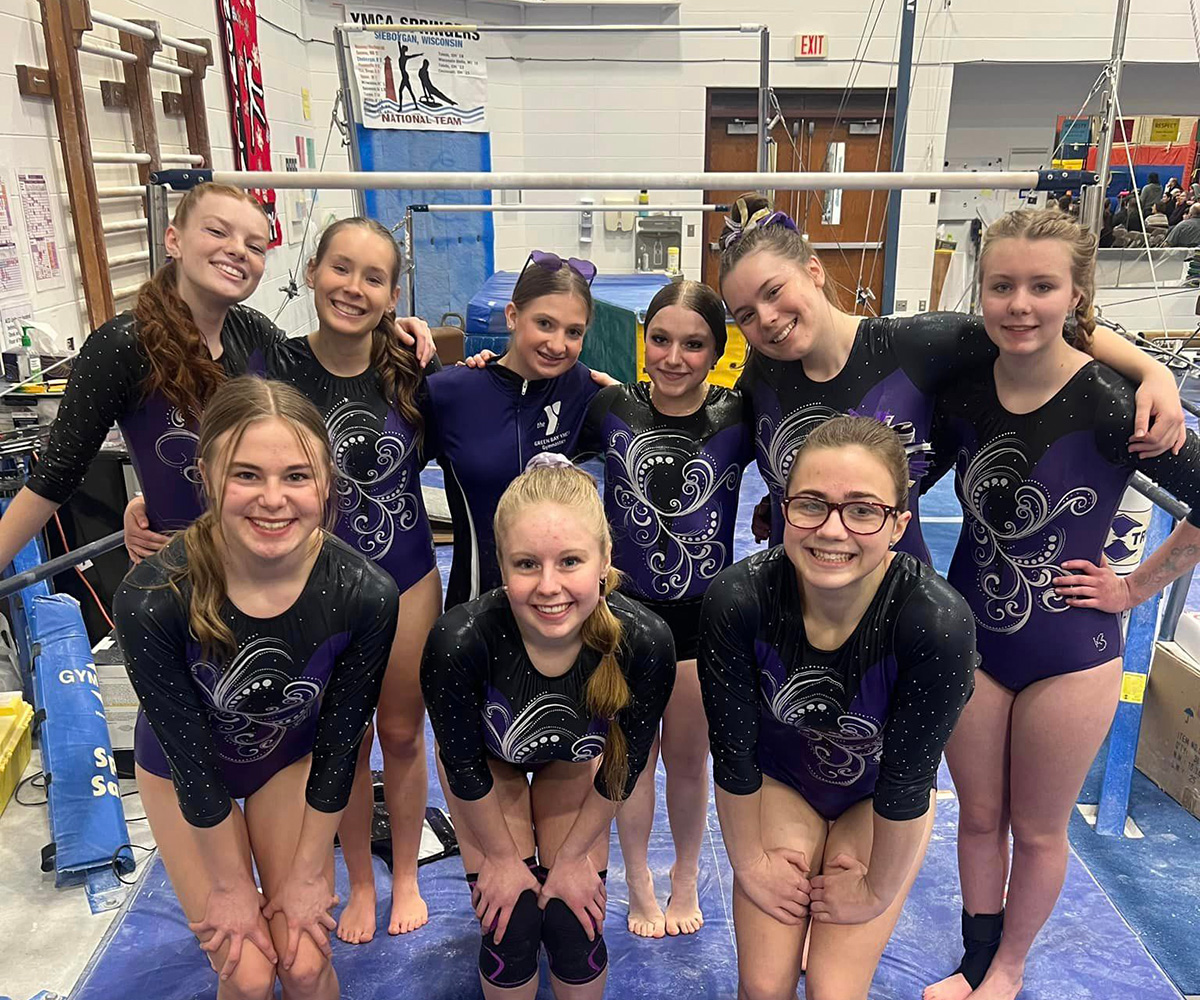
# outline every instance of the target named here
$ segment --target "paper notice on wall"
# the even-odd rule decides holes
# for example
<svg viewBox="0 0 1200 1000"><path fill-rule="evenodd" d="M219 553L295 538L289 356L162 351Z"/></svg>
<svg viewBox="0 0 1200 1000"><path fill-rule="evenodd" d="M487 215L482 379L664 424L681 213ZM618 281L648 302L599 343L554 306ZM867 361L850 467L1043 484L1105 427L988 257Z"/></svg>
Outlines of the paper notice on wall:
<svg viewBox="0 0 1200 1000"><path fill-rule="evenodd" d="M45 173L21 172L18 176L18 184L26 233L30 248L30 256L35 282L40 287L64 285L60 253L60 243L52 209L50 192Z"/></svg>
<svg viewBox="0 0 1200 1000"><path fill-rule="evenodd" d="M355 23L395 25L394 29L352 33L350 47L360 120L366 128L383 129L486 132L487 73L483 42L478 31L423 32L420 25L458 23L447 18L423 18L346 5L347 20Z"/></svg>
<svg viewBox="0 0 1200 1000"><path fill-rule="evenodd" d="M33 310L32 303L27 299L17 299L0 303L0 324L2 349L8 351L14 350L21 345L21 329L24 324L33 321Z"/></svg>
<svg viewBox="0 0 1200 1000"><path fill-rule="evenodd" d="M0 177L0 296L19 293L25 291L17 240L16 223L8 181L4 177Z"/></svg>

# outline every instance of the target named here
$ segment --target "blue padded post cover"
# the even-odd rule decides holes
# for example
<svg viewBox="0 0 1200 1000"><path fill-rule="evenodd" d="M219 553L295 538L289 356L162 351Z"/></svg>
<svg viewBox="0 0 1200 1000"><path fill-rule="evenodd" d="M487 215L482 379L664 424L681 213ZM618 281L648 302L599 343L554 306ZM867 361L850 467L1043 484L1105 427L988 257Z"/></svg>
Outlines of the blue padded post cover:
<svg viewBox="0 0 1200 1000"><path fill-rule="evenodd" d="M115 856L122 871L133 871L133 858L127 844L129 840L103 704L86 631L77 601L68 594L36 596L26 607L34 657L34 689L37 708L46 712L39 731L43 768L46 774L49 821L55 849L56 886L85 883L90 872L110 868Z"/></svg>

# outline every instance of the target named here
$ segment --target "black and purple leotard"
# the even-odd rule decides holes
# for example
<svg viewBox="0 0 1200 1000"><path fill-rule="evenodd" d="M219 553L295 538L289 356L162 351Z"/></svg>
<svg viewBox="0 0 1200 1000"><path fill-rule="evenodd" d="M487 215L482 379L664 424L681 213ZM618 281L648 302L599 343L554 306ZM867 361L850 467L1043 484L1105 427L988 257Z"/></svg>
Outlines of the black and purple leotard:
<svg viewBox="0 0 1200 1000"><path fill-rule="evenodd" d="M685 416L664 415L653 404L649 382L604 387L592 401L580 442L581 449L601 453L605 461L605 506L613 537L613 564L624 573L622 591L645 603L671 626L679 659L693 659L697 654L700 601L713 578L733 561L733 538L743 469L753 459L753 440L740 391L710 385L704 404L695 413Z"/></svg>
<svg viewBox="0 0 1200 1000"><path fill-rule="evenodd" d="M781 502L796 451L813 429L833 416L845 413L873 416L893 427L903 440L910 459L912 520L897 547L929 563L930 558L920 529L918 503L920 483L930 461L930 435L935 393L963 372L997 355L979 319L954 312L924 314L908 318L867 318L860 322L848 360L837 375L823 383L808 378L801 361L779 362L754 352L739 381L752 413L758 466L771 495L771 545L780 543L783 533Z"/></svg>
<svg viewBox="0 0 1200 1000"><path fill-rule="evenodd" d="M191 415L183 414L160 393L146 394L143 388L151 367L139 343L135 317L124 312L90 334L77 357L46 448L26 485L36 494L55 503L65 503L78 488L113 423L119 425L143 491L151 529L161 532L185 527L201 513L200 478L196 463L197 424ZM248 352L283 336L263 314L240 304L229 309L222 331L223 353L219 361L229 374L238 374Z"/></svg>
<svg viewBox="0 0 1200 1000"><path fill-rule="evenodd" d="M331 374L316 357L306 336L272 343L261 358L251 357L249 368L293 385L314 403L327 423L336 473L337 534L353 548L377 563L394 578L402 594L436 566L432 536L419 480L420 458L414 429L385 397L382 383L373 369L349 378Z"/></svg>
<svg viewBox="0 0 1200 1000"><path fill-rule="evenodd" d="M557 760L582 762L602 754L609 724L585 708L585 687L601 658L598 652L584 646L572 668L556 678L541 674L530 661L505 592L497 590L451 609L436 622L426 642L421 669L421 684L450 788L461 800L478 800L491 790L493 782L486 759L490 756L524 769ZM638 604L618 593L607 597L610 608L623 625L623 637L617 656L632 693L631 703L617 715L627 740L629 774L625 789L609 789L599 771L595 780L596 790L609 799L625 798L632 790L643 768L675 681L675 656L670 634L664 623Z"/></svg>
<svg viewBox="0 0 1200 1000"><path fill-rule="evenodd" d="M230 658L206 656L189 633L187 580L179 579L179 592L168 585L175 566L186 568L186 554L180 540L135 567L118 590L113 603L114 622L128 673L141 705L135 733L135 761L147 771L173 780L183 816L192 826L209 827L221 822L229 813L232 799L251 796L279 771L309 754L313 757L306 801L320 812L338 812L348 801L359 745L376 706L397 622L398 590L388 575L337 539L327 536L302 592L289 609L272 619L248 617L226 599L219 614L236 636L237 650Z"/></svg>
<svg viewBox="0 0 1200 1000"><path fill-rule="evenodd" d="M454 529L453 559L445 601L448 608L477 597L501 584L493 531L493 516L501 494L535 454L548 451L571 455L577 453L579 435L589 403L599 389L586 366L579 363L553 379L525 380L493 359L483 370L463 366L444 369L427 379L427 394L421 407L425 422L424 456L437 459L445 474L445 487Z"/></svg>
<svg viewBox="0 0 1200 1000"><path fill-rule="evenodd" d="M817 812L831 821L855 803L871 796L876 813L891 820L910 820L926 813L944 746L973 689L976 660L973 620L965 601L934 570L906 553L896 553L870 605L847 640L836 650L817 649L807 641L796 571L781 546L736 563L716 579L704 598L700 674L716 784L728 793L743 795L759 790L763 773L796 789Z"/></svg>
<svg viewBox="0 0 1200 1000"><path fill-rule="evenodd" d="M1050 400L1032 412L1014 415L1005 409L997 396L993 364L983 365L939 396L935 439L939 452L955 459L956 487L965 518L947 577L966 598L975 616L982 669L1013 691L1044 678L1095 666L1123 655L1121 616L1089 608L1070 607L1055 591L1051 580L1063 574L1062 562L1082 558L1097 564L1123 493L1134 471L1142 472L1192 507L1191 522L1200 526L1200 442L1191 431L1181 452L1139 461L1127 451L1135 414L1135 385L1099 362L1089 361Z"/></svg>

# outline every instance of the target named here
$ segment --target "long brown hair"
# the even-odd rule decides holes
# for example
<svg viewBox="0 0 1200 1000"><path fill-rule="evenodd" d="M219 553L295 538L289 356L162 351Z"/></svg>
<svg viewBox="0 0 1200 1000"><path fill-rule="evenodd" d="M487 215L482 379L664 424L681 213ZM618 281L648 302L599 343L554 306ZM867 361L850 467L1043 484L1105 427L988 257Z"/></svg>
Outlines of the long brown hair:
<svg viewBox="0 0 1200 1000"><path fill-rule="evenodd" d="M187 565L169 567L173 586L186 577L192 589L189 604L189 631L206 653L229 656L236 650L236 637L222 618L219 613L227 594L221 523L226 473L248 426L262 419L279 418L290 426L317 478L318 489L326 498L325 528L332 524L331 485L334 474L326 425L316 407L294 387L283 383L246 375L225 381L213 394L205 406L199 429L197 456L203 464L206 511L181 533Z"/></svg>
<svg viewBox="0 0 1200 1000"><path fill-rule="evenodd" d="M600 662L589 678L585 690L586 706L595 715L608 720L601 772L610 792L622 799L629 772L627 739L617 718L617 713L629 705L632 694L617 657L623 635L622 624L609 607L605 597L617 588L620 578L618 571L610 566L600 601L583 624L581 636L583 645L600 653ZM587 472L572 466L544 466L527 470L510 483L498 503L494 518L494 529L498 554L502 554L508 530L518 513L528 507L540 504L555 504L574 512L596 536L604 561L610 560L612 545L609 527L595 481Z"/></svg>
<svg viewBox="0 0 1200 1000"><path fill-rule="evenodd" d="M139 341L151 368L142 388L145 396L159 391L186 417L198 418L206 402L224 379L224 369L212 358L188 305L178 294L176 261L169 261L139 288L134 310ZM201 200L209 196L222 196L254 205L266 217L261 205L244 190L224 184L201 183L189 191L177 205L172 221L174 228L183 228Z"/></svg>
<svg viewBox="0 0 1200 1000"><path fill-rule="evenodd" d="M1002 239L1056 240L1065 244L1070 253L1070 275L1075 291L1080 293L1080 300L1074 311L1074 330L1069 323L1064 326L1064 336L1073 347L1089 353L1096 324L1094 307L1097 236L1081 226L1068 215L1061 213L1038 212L1026 209L1017 209L1004 214L987 228L982 241L979 262L981 284L990 250Z"/></svg>
<svg viewBox="0 0 1200 1000"><path fill-rule="evenodd" d="M780 222L759 223L774 208L765 197L754 192L740 196L730 210L721 239L721 248L718 284L720 285L737 264L751 254L764 250L803 268L817 253L801 233ZM826 274L823 292L828 302L836 308L841 308L832 279Z"/></svg>
<svg viewBox="0 0 1200 1000"><path fill-rule="evenodd" d="M419 447L423 433L423 420L416 401L422 375L422 369L414 353L399 342L394 333L396 313L394 308L385 311L372 334L372 350L370 363L381 379L386 397L405 421L413 428L415 444ZM320 265L335 235L350 227L362 228L385 241L393 254L390 289L394 290L398 284L401 266L401 253L391 232L376 220L356 216L335 221L324 230L310 264L314 268Z"/></svg>

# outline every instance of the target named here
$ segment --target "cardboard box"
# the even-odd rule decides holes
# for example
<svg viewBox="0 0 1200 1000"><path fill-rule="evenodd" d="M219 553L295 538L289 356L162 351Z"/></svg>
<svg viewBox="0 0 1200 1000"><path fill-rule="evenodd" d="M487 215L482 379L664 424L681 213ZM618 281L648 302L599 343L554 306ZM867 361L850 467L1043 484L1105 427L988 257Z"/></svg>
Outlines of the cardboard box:
<svg viewBox="0 0 1200 1000"><path fill-rule="evenodd" d="M1144 700L1136 767L1193 815L1200 819L1200 665L1175 643L1160 643L1156 647Z"/></svg>

